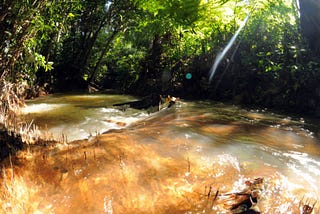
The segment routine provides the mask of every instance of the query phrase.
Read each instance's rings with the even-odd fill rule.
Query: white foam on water
[[[26,106],[21,109],[21,113],[23,114],[40,113],[47,112],[58,109],[59,108],[66,106],[66,104],[52,104],[42,103],[40,104],[31,104]]]
[[[113,108],[101,108],[101,112],[104,113],[115,113],[116,112],[117,113],[122,112],[120,110]]]
[[[64,124],[58,125],[48,129],[48,133],[52,133],[54,140],[61,140],[62,136],[65,136],[69,142],[75,140],[86,139],[92,136],[96,136],[97,134],[101,134],[110,130],[115,129],[120,129],[128,126],[135,122],[147,117],[149,115],[145,113],[138,113],[131,116],[127,116],[122,112],[115,109],[114,111],[110,109],[106,111],[105,110],[97,111],[96,112],[108,112],[101,114],[99,113],[94,115],[86,116],[83,121],[76,123],[69,123],[68,125]]]

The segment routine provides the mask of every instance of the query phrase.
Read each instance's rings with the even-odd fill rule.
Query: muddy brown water
[[[62,130],[73,140],[53,146],[41,147],[30,147],[11,159],[2,171],[1,210],[5,213],[225,213],[231,213],[230,208],[237,200],[232,193],[237,193],[246,188],[246,181],[262,177],[264,182],[259,188],[259,197],[256,205],[261,213],[299,213],[299,202],[308,200],[311,205],[316,201],[314,213],[319,213],[320,177],[320,148],[317,125],[302,118],[293,118],[259,110],[248,110],[233,106],[210,102],[181,102],[173,108],[149,115],[145,112],[130,109],[125,112],[111,108],[112,104],[121,101],[135,100],[134,98],[120,95],[112,98],[107,95],[62,95],[43,98],[30,102],[25,110],[26,118],[31,119],[44,130],[58,132]],[[92,130],[105,133],[95,136],[89,135]],[[126,123],[121,126],[118,122]]]

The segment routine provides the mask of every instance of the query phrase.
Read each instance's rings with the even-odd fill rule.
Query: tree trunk
[[[89,85],[91,83],[93,83],[95,76],[97,73],[97,72],[101,65],[103,59],[108,50],[109,50],[111,42],[113,41],[119,31],[117,30],[115,30],[107,40],[103,49],[101,52],[100,56],[92,72],[91,73],[89,78],[88,81]]]
[[[300,16],[301,28],[302,32],[308,43],[312,51],[316,54],[320,54],[320,0],[300,0]]]

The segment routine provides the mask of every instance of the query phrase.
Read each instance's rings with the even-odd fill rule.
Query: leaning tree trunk
[[[300,0],[300,16],[301,28],[302,32],[308,43],[311,49],[316,55],[320,54],[320,1],[318,0]]]

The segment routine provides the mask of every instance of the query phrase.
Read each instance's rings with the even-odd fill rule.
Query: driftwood
[[[256,214],[260,213],[259,207],[257,205],[263,191],[264,187],[264,178],[257,178],[251,181],[245,181],[246,186],[244,189],[238,192],[222,193],[219,189],[214,192],[212,186],[209,187],[208,192],[206,187],[204,196],[206,199],[205,207],[207,212],[210,212],[215,205],[221,205],[225,209],[227,213],[235,213],[248,214],[252,213]]]
[[[263,178],[257,178],[252,181],[246,181],[245,183],[247,187],[243,190],[240,192],[235,193],[231,193],[232,198],[236,199],[234,204],[232,204],[230,208],[229,208],[232,213],[260,213],[259,209],[256,206],[260,197],[261,192],[263,188],[262,188],[264,180]]]
[[[122,110],[125,110],[130,107],[131,108],[142,110],[151,110],[151,112],[159,111],[165,107],[169,108],[173,105],[174,105],[177,99],[178,98],[172,97],[169,95],[166,97],[161,95],[151,94],[145,97],[140,100],[122,103],[114,104],[113,106],[117,107]]]
[[[315,206],[317,202],[318,201],[314,201],[312,205],[311,206],[311,202],[310,199],[306,199],[306,201],[304,201],[304,197],[303,197],[300,202],[299,205],[300,209],[300,213],[303,214],[310,214],[312,213]]]
[[[207,198],[205,206],[209,213],[214,204],[222,204],[225,210],[229,210],[230,213],[245,214],[259,214],[260,212],[258,205],[258,203],[264,191],[264,178],[257,178],[251,181],[249,180],[245,181],[246,187],[242,190],[238,192],[227,193],[223,193],[219,190],[213,191],[211,185],[207,193],[207,188],[206,186],[205,193],[203,196]],[[312,214],[317,201],[307,198],[305,200],[304,196],[300,201],[299,206],[299,214]]]

